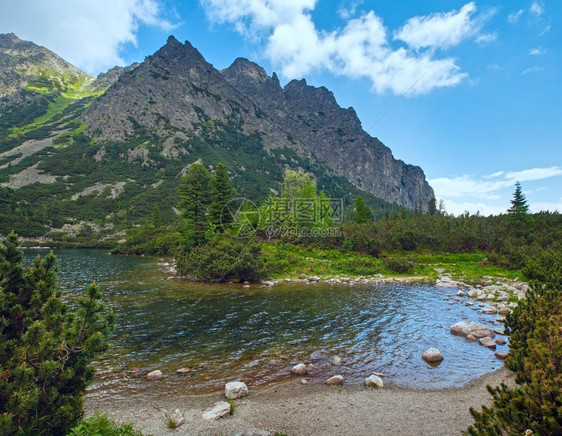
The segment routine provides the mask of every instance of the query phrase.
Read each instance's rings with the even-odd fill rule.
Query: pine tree
[[[195,163],[190,166],[188,173],[181,180],[178,186],[178,193],[180,201],[178,206],[182,213],[184,220],[183,241],[185,245],[189,246],[198,245],[204,243],[206,239],[205,233],[208,229],[208,211],[211,200],[210,182],[212,177],[208,170],[201,164]]]
[[[154,229],[160,229],[162,226],[162,219],[160,211],[158,205],[155,205],[153,209],[152,218],[152,222]]]
[[[437,212],[436,200],[435,197],[433,197],[429,200],[428,205],[428,214],[431,215],[435,215]]]
[[[517,385],[511,388],[504,384],[496,388],[488,387],[493,401],[490,407],[483,406],[482,411],[470,410],[475,422],[467,429],[467,433],[474,436],[487,435],[526,435],[528,430],[532,435],[562,435],[562,297],[559,284],[562,279],[559,272],[551,270],[547,282],[537,282],[533,284],[534,290],[527,293],[527,299],[520,302],[513,312],[507,315],[507,326],[510,332],[510,351],[504,365],[514,373]],[[553,251],[548,267],[559,260],[560,254]],[[542,271],[536,271],[539,276]]]
[[[373,214],[369,207],[365,204],[361,196],[358,196],[356,200],[355,207],[355,214],[354,219],[355,223],[363,223],[372,222],[374,218]]]
[[[224,164],[220,163],[216,166],[215,176],[211,181],[211,197],[212,201],[209,210],[209,220],[211,224],[215,226],[216,230],[220,232],[233,221],[233,217],[225,208],[226,206],[232,199],[234,192],[228,172],[228,168]]]
[[[519,215],[526,215],[528,212],[528,207],[526,199],[524,194],[523,194],[521,186],[519,182],[516,182],[515,187],[515,191],[513,195],[513,200],[510,201],[512,205],[508,210],[508,214]]]
[[[23,257],[17,236],[12,233],[0,244],[0,435],[38,435],[67,434],[83,415],[83,395],[94,373],[91,363],[96,356],[107,348],[107,337],[111,330],[114,316],[107,312],[100,301],[101,295],[95,284],[89,287],[85,296],[80,298],[75,309],[71,311],[61,299],[56,286],[56,259],[52,253],[44,259],[37,258],[32,266],[24,269],[21,264]]]

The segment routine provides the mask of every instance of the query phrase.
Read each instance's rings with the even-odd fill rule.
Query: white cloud
[[[436,13],[426,16],[417,16],[409,19],[403,27],[395,33],[394,38],[405,42],[411,47],[415,49],[426,48],[446,48],[457,45],[464,40],[474,36],[479,32],[481,24],[473,19],[473,15],[476,11],[476,6],[474,1],[465,5],[458,11],[453,11],[445,13]]]
[[[430,185],[435,189],[439,196],[448,197],[468,197],[488,199],[493,199],[497,198],[499,190],[513,186],[516,181],[522,182],[545,179],[562,175],[562,167],[553,166],[548,168],[535,168],[519,171],[501,171],[488,175],[482,176],[482,180],[466,175],[459,176],[452,178],[443,177],[429,180]]]
[[[507,20],[508,22],[513,24],[517,23],[524,12],[524,10],[523,9],[519,9],[518,11],[508,15]]]
[[[539,47],[538,48],[534,48],[529,51],[529,55],[535,56],[544,54],[545,52],[545,50],[543,48]]]
[[[445,205],[445,209],[448,214],[452,214],[458,216],[467,212],[474,214],[478,213],[484,216],[494,215],[498,215],[506,212],[507,206],[493,205],[481,202],[457,202],[450,199],[444,200]]]
[[[495,33],[487,33],[478,35],[475,40],[478,43],[484,44],[487,43],[497,40],[498,36],[497,32],[493,32]]]
[[[521,75],[525,75],[536,72],[539,72],[543,70],[543,68],[537,66],[533,66],[526,69],[521,72]]]
[[[531,4],[530,9],[529,9],[531,13],[537,16],[542,16],[545,11],[544,7],[539,3],[535,1]]]
[[[477,211],[484,215],[504,213],[509,205],[510,193],[517,181],[522,183],[562,176],[562,167],[554,166],[546,168],[534,168],[518,171],[499,171],[492,174],[476,177],[465,175],[449,178],[445,177],[437,178],[428,181],[434,189],[437,198],[443,198],[446,204],[446,210],[457,215],[466,211],[473,213]],[[531,209],[534,213],[543,210],[562,210],[559,204],[551,203],[531,202]],[[547,188],[543,186],[534,191],[541,191]],[[533,191],[526,191],[527,195]]]
[[[137,32],[140,24],[156,27],[169,32],[174,26],[161,17],[161,11],[156,0],[53,0],[49,1],[20,0],[12,2],[0,2],[0,32],[13,32],[19,37],[47,47],[75,65],[91,73],[96,73],[117,65],[123,65],[124,61],[120,56],[120,51],[124,44],[136,44]]]
[[[548,168],[536,168],[513,172],[507,172],[505,175],[506,180],[513,182],[519,181],[522,182],[524,181],[539,180],[562,175],[562,167],[553,166]]]
[[[219,23],[231,23],[239,33],[253,39],[264,41],[265,55],[286,79],[302,77],[315,70],[326,70],[338,75],[356,78],[366,78],[370,80],[375,91],[380,93],[391,91],[396,94],[402,94],[416,82],[411,94],[425,93],[435,88],[457,85],[468,77],[451,57],[436,57],[433,49],[451,47],[470,37],[477,38],[483,21],[473,17],[476,8],[474,3],[467,3],[460,11],[413,18],[397,32],[395,38],[407,43],[407,47],[392,47],[389,33],[381,18],[371,11],[348,21],[344,27],[330,32],[319,30],[314,23],[311,15],[316,5],[316,0],[241,0],[237,2],[225,2],[221,0],[200,0],[210,20]],[[482,36],[484,40],[493,36]]]

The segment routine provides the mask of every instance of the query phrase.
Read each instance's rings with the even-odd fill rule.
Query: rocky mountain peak
[[[274,94],[282,91],[277,75],[273,73],[272,77],[269,77],[265,69],[255,63],[244,58],[237,58],[229,68],[220,71],[223,76],[228,83],[235,88],[250,96],[260,93]]]
[[[14,33],[10,33],[8,34],[0,34],[0,48],[7,48],[12,47],[18,43],[23,41],[17,37]]]

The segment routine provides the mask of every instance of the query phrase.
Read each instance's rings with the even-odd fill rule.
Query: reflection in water
[[[426,285],[405,286],[398,284],[341,286],[324,284],[309,285],[286,283],[270,288],[253,287],[245,290],[239,285],[206,285],[171,279],[162,271],[158,259],[112,256],[101,250],[56,251],[59,262],[59,283],[64,295],[69,301],[94,280],[101,286],[105,300],[117,313],[117,325],[112,341],[113,347],[96,364],[98,372],[91,392],[130,396],[142,391],[147,383],[143,377],[134,377],[135,372],[157,368],[169,376],[158,384],[163,391],[172,389],[203,392],[219,389],[227,380],[242,379],[252,386],[289,378],[289,368],[298,361],[307,361],[314,350],[325,349],[343,359],[342,366],[329,366],[329,359],[314,362],[315,367],[310,374],[311,380],[322,381],[334,374],[343,374],[346,384],[359,384],[374,371],[385,373],[385,381],[404,386],[428,388],[459,386],[501,366],[491,350],[452,335],[448,327],[464,318],[494,325],[495,316],[482,314],[473,307],[465,306],[466,298],[442,300],[446,293],[455,293],[452,289],[445,290]],[[431,368],[420,357],[428,347],[438,347],[446,358],[439,366]],[[174,374],[177,368],[190,368],[187,377]],[[37,252],[28,252],[28,259]]]

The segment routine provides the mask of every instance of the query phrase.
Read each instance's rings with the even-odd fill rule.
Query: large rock
[[[334,375],[326,380],[325,383],[325,384],[332,385],[342,385],[343,383],[343,377],[340,375]]]
[[[300,363],[296,365],[291,369],[291,373],[297,375],[306,375],[308,372],[306,365],[304,363]]]
[[[146,379],[149,381],[158,380],[164,377],[161,371],[159,370],[155,370],[150,372],[146,375]]]
[[[368,387],[382,388],[384,385],[383,380],[379,377],[373,374],[374,375],[372,375],[365,379],[365,385]]]
[[[249,390],[246,384],[242,382],[238,381],[233,381],[235,382],[230,382],[226,384],[225,389],[225,397],[229,399],[236,399],[244,397],[249,394]]]
[[[229,403],[224,401],[220,401],[215,403],[202,414],[202,418],[206,420],[217,420],[223,417],[230,415],[231,407]]]
[[[487,337],[494,338],[495,334],[491,329],[484,325],[480,324],[470,321],[462,321],[455,324],[450,328],[451,333],[455,335],[465,336],[471,335],[476,338],[480,338]]]
[[[437,348],[429,348],[429,349],[425,351],[422,357],[426,362],[431,363],[435,363],[440,362],[443,360],[443,356]]]

